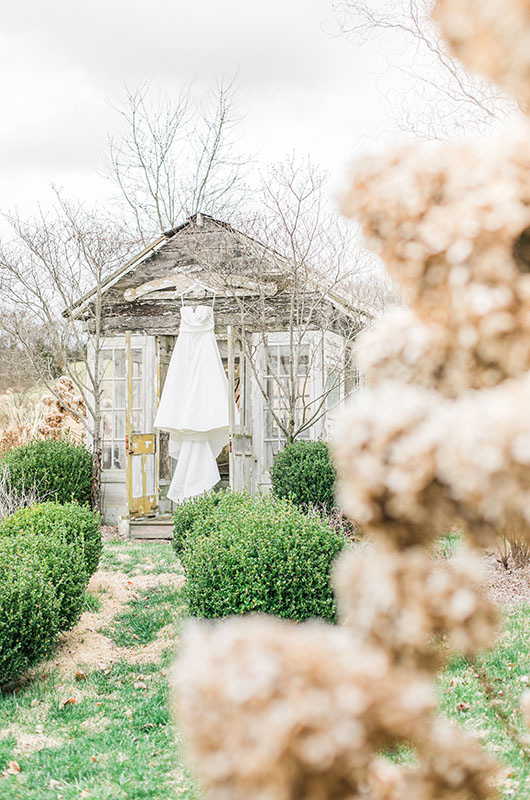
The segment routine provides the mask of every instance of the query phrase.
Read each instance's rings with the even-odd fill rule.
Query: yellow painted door
[[[126,356],[127,386],[126,409],[126,444],[127,466],[127,488],[129,515],[133,517],[154,513],[158,505],[158,498],[155,457],[156,449],[156,437],[154,432],[146,433],[134,429],[133,373],[133,354],[130,334],[126,334]],[[143,368],[142,364],[135,364],[136,368]]]

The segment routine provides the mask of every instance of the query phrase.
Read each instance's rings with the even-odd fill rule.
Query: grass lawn
[[[0,778],[0,798],[4,800],[78,800],[83,797],[98,800],[200,800],[196,784],[185,764],[179,742],[168,711],[168,674],[177,646],[180,620],[185,616],[180,567],[167,543],[142,543],[106,542],[100,570],[93,579],[86,600],[86,612],[74,631],[66,634],[54,660],[36,671],[34,678],[18,690],[0,697],[0,774],[14,761],[21,770]],[[513,743],[506,730],[506,721],[525,737],[519,710],[520,695],[530,684],[530,606],[518,606],[506,612],[506,629],[496,650],[470,664],[459,658],[440,676],[439,690],[442,713],[479,736],[505,766],[501,796],[521,800],[530,797],[530,738],[527,750]],[[401,752],[405,762],[409,758],[405,749]],[[486,692],[497,706],[486,700]]]
[[[193,779],[183,763],[168,710],[168,669],[173,659],[183,609],[178,566],[170,547],[164,543],[147,544],[106,543],[101,565],[105,580],[93,581],[79,629],[66,635],[64,643],[53,662],[37,671],[35,679],[17,692],[0,696],[0,773],[14,760],[21,771],[0,779],[0,797],[4,800],[71,800],[84,797],[96,800],[168,800],[176,797],[191,800],[198,798]],[[90,659],[77,662],[76,655],[88,654]]]
[[[530,796],[530,732],[525,729],[520,712],[520,698],[525,689],[530,688],[530,606],[516,606],[505,612],[505,629],[499,643],[495,649],[471,663],[462,658],[455,660],[439,679],[441,710],[451,719],[478,736],[492,754],[498,758],[505,767],[501,789],[503,797],[525,800]],[[519,746],[509,734],[510,729],[520,737],[523,747]]]

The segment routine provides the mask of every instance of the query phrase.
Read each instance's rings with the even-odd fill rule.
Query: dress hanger
[[[206,292],[212,293],[212,309],[214,306],[216,294],[216,290],[208,286],[198,279],[195,279],[192,285],[187,288],[181,292],[181,305],[184,306],[184,295],[189,293],[200,287]]]

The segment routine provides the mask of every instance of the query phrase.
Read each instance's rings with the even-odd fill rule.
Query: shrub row
[[[11,449],[0,459],[0,471],[6,468],[9,478],[10,490],[13,494],[23,496],[30,489],[34,488],[40,499],[51,500],[61,503],[68,503],[74,501],[82,505],[90,505],[91,487],[92,459],[91,453],[82,445],[75,444],[68,437],[60,437],[56,439],[48,438],[33,441],[25,445]]]
[[[334,560],[344,545],[344,537],[317,514],[305,514],[288,500],[271,496],[249,497],[243,494],[227,492],[208,496],[183,504],[175,514],[175,532],[174,547],[181,559],[186,573],[186,594],[190,613],[198,617],[213,618],[253,612],[262,612],[296,620],[318,617],[333,620],[335,616],[335,603],[330,584],[330,572]]]
[[[30,667],[50,654],[55,644],[59,632],[71,629],[79,619],[89,578],[96,568],[102,548],[98,517],[88,509],[72,504],[44,503],[28,509],[22,509],[0,523],[0,686],[18,678]]]

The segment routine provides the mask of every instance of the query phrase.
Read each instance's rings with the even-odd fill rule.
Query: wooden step
[[[130,537],[144,539],[173,539],[173,519],[169,516],[152,517],[148,517],[130,520]]]

